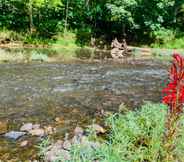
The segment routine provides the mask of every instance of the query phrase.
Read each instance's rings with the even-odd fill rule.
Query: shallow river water
[[[132,61],[128,63],[121,64],[115,63],[81,63],[77,62],[73,63],[42,63],[20,64],[0,64],[0,120],[6,120],[10,123],[9,130],[18,130],[22,124],[28,122],[39,123],[42,125],[47,125],[54,122],[55,118],[59,117],[63,119],[63,124],[59,126],[58,136],[65,133],[76,126],[76,125],[85,124],[94,119],[97,113],[102,109],[106,111],[118,111],[118,106],[123,102],[129,107],[134,108],[146,101],[160,102],[161,98],[161,90],[167,79],[167,74],[168,64],[159,61],[148,60],[144,61]],[[34,149],[31,147],[26,149],[24,148],[18,148],[17,146],[20,141],[16,142],[4,139],[4,137],[0,137],[0,160],[17,158],[20,159],[31,159],[33,155]]]

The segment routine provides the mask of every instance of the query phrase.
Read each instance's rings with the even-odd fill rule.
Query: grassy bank
[[[25,33],[18,33],[13,31],[5,30],[5,29],[0,31],[0,47],[7,49],[10,49],[10,54],[5,52],[6,51],[1,50],[1,53],[0,60],[9,61],[21,61],[28,62],[32,60],[48,61],[50,60],[57,61],[65,59],[67,60],[76,59],[76,51],[80,50],[82,48],[76,44],[76,36],[74,33],[70,32],[61,33],[49,39],[47,39]],[[83,48],[88,48],[89,50],[88,46]]]
[[[48,38],[41,36],[35,33],[30,34],[28,31],[28,33],[24,32],[17,32],[3,28],[4,29],[0,29],[0,41],[9,39],[8,40],[11,42],[19,43],[26,46],[26,45],[35,46],[46,46],[44,47],[50,46],[70,48],[75,48],[81,46],[79,45],[89,44],[89,35],[83,35],[85,36],[79,38],[76,33],[75,31],[69,31],[62,33],[57,33],[57,35],[53,35],[52,37]],[[140,44],[139,42],[135,42],[132,44],[137,44],[141,47],[167,49],[184,49],[184,33],[165,35],[163,33],[155,38],[155,41],[150,44],[146,44],[144,43]],[[100,41],[106,41],[99,38],[99,41],[97,38],[97,42]]]
[[[158,43],[154,43],[150,46],[154,48],[159,48],[174,49],[184,49],[184,37],[179,37],[181,38],[176,38],[172,40],[170,40],[166,42],[162,43],[164,44]]]
[[[107,125],[110,129],[107,140],[104,140],[99,147],[92,149],[88,149],[82,145],[74,145],[70,151],[71,159],[65,162],[89,162],[93,161],[108,162],[167,162],[163,160],[167,153],[163,144],[165,128],[165,123],[167,111],[167,107],[161,104],[155,104],[147,103],[139,109],[135,111],[129,111],[112,115],[106,120]],[[184,114],[180,119],[180,124],[177,128],[178,134],[177,138],[173,142],[174,147],[170,153],[177,159],[181,162],[184,162],[183,153],[184,155]],[[58,162],[62,160],[62,156],[58,156]],[[95,137],[96,141],[99,141],[98,137]]]

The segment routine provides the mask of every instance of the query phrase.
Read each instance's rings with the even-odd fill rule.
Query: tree
[[[129,1],[121,0],[116,0],[114,1],[108,1],[106,5],[110,13],[110,17],[109,18],[113,23],[117,24],[118,27],[118,31],[119,29],[121,30],[117,32],[123,33],[121,34],[126,35],[124,34],[129,30],[127,29],[132,29],[137,27],[137,23],[136,25],[134,18],[134,13],[136,6],[137,8],[137,4],[136,0],[127,0]]]

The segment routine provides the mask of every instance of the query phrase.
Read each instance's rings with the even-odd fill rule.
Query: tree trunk
[[[33,21],[33,7],[32,0],[29,0],[28,9],[29,19],[29,23],[30,33],[32,34],[34,26]]]
[[[68,21],[68,17],[69,5],[69,0],[67,0],[66,6],[65,19],[65,23],[64,32],[68,31],[67,30]]]

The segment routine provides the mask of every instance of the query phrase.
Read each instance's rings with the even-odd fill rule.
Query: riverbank
[[[71,32],[67,32],[59,34],[50,39],[43,39],[35,37],[31,37],[28,35],[17,33],[13,31],[7,31],[9,30],[0,32],[0,62],[11,62],[28,63],[33,61],[50,62],[56,62],[82,60],[88,61],[91,60],[95,61],[104,60],[112,60],[110,53],[110,49],[108,50],[102,48],[96,48],[98,47],[93,48],[89,46],[80,46],[77,42],[76,34]],[[127,46],[132,52],[132,56],[127,59],[155,59],[168,60],[174,51],[184,54],[184,49],[170,49],[162,48],[165,46],[159,46],[155,45],[156,48],[143,47]]]
[[[108,129],[106,130],[101,127],[97,126],[92,128],[85,131],[80,128],[76,128],[74,132],[74,137],[71,139],[63,139],[53,143],[49,140],[45,140],[39,145],[41,158],[46,162],[53,162],[57,161],[68,162],[81,162],[85,161],[94,162],[98,161],[103,162],[137,162],[137,161],[141,162],[145,161],[152,162],[154,161],[159,162],[166,162],[167,157],[168,153],[165,146],[163,142],[165,131],[165,122],[167,115],[167,106],[160,104],[155,104],[147,103],[140,108],[136,111],[129,111],[126,107],[122,106],[119,113],[110,115],[106,120],[106,126]],[[172,141],[175,147],[169,152],[169,155],[174,155],[173,159],[178,159],[182,162],[184,161],[183,154],[184,153],[183,148],[184,137],[183,130],[183,125],[181,124],[177,129],[178,134],[177,138]],[[177,123],[183,123],[183,115]],[[106,133],[106,138],[99,137]]]
[[[5,62],[14,63],[20,63],[41,62],[67,62],[65,61],[71,62],[75,61],[96,62],[102,62],[100,61],[107,62],[112,61],[121,63],[122,62],[129,60],[146,60],[153,59],[166,60],[170,60],[172,55],[174,52],[178,52],[182,54],[184,54],[184,50],[182,49],[166,49],[148,48],[144,48],[129,46],[127,47],[132,51],[132,55],[126,58],[117,60],[113,59],[112,58],[110,54],[110,50],[103,50],[94,48],[86,47],[79,47],[75,45],[64,46],[62,45],[56,44],[51,46],[45,45],[27,45],[16,43],[10,43],[8,44],[1,44],[0,47],[0,63],[7,63]]]

